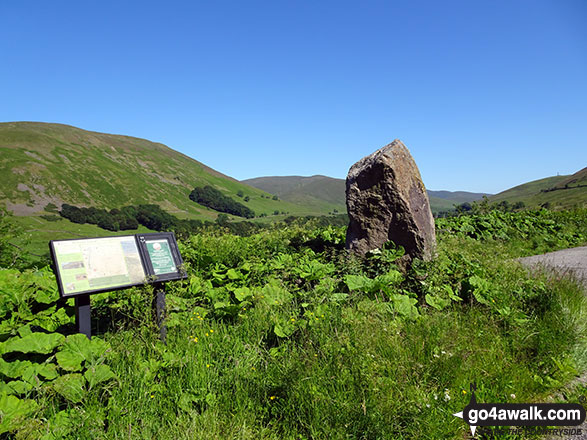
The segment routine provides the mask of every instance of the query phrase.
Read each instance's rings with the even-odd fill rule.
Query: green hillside
[[[109,209],[149,203],[160,205],[163,209],[179,218],[215,221],[219,213],[189,199],[190,192],[196,187],[210,185],[232,199],[252,209],[257,217],[252,220],[265,222],[284,218],[288,215],[314,215],[327,214],[330,209],[314,204],[296,204],[281,200],[274,200],[271,195],[220,173],[195,160],[159,143],[133,137],[92,132],[67,125],[33,122],[0,123],[0,161],[3,177],[0,183],[0,209],[11,213],[24,233],[14,244],[34,253],[46,253],[48,240],[91,236],[112,235],[112,232],[88,224],[80,225],[58,217],[55,210],[65,203],[78,206]],[[245,219],[229,215],[229,219],[240,221]],[[52,210],[46,207],[49,203],[55,205]],[[119,233],[135,233],[140,230]]]
[[[155,203],[178,217],[214,220],[217,216],[217,212],[192,202],[188,197],[195,186],[211,185],[233,199],[246,205],[258,215],[264,213],[271,216],[275,211],[297,214],[313,214],[312,209],[278,200],[272,200],[269,194],[241,183],[210,168],[162,144],[132,137],[92,132],[65,125],[31,122],[0,123],[0,148],[2,169],[6,171],[0,185],[0,205],[18,216],[40,214],[49,202],[59,206],[64,203],[110,209],[132,204]]]
[[[583,187],[587,186],[587,167],[586,167],[574,174],[567,177],[567,178],[560,182],[552,188],[553,190],[575,188]]]
[[[242,182],[267,192],[278,195],[281,199],[294,203],[304,204],[319,209],[319,208],[331,210],[336,209],[340,212],[346,212],[345,199],[345,180],[318,175],[310,177],[292,176],[275,176],[252,178]],[[481,199],[486,193],[473,193],[462,191],[455,192],[447,191],[433,191],[429,190],[428,193],[432,212],[435,213],[454,209],[454,205]]]
[[[485,196],[489,196],[492,194],[486,193],[475,193],[463,191],[439,191],[429,190],[427,191],[432,204],[432,198],[437,199],[443,199],[451,202],[451,208],[453,204],[459,204],[481,200]]]
[[[430,192],[428,192],[429,196],[430,207],[433,214],[440,212],[445,212],[454,210],[454,206],[459,203],[452,200],[442,198],[430,196]]]
[[[293,176],[280,176],[260,177],[241,181],[251,186],[276,195],[283,200],[293,203],[309,206],[317,210],[329,212],[335,209],[340,212],[346,212],[345,199],[345,181],[341,179],[337,179],[325,176],[317,175],[311,177]]]
[[[529,182],[512,188],[490,197],[489,201],[495,203],[506,201],[510,203],[523,202],[526,207],[548,206],[552,208],[561,208],[583,207],[587,206],[587,167],[572,175],[560,176],[554,176]]]

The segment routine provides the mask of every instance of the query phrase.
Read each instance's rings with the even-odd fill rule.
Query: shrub
[[[208,185],[204,187],[197,187],[190,193],[189,198],[199,204],[208,207],[217,211],[247,218],[253,218],[255,215],[253,211],[247,207],[235,201],[221,193],[220,191]]]

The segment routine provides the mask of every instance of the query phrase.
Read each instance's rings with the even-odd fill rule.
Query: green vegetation
[[[252,218],[256,216],[253,211],[244,205],[235,201],[218,190],[208,185],[208,186],[194,188],[189,195],[190,200],[217,211],[247,218]],[[243,196],[242,190],[239,197]]]
[[[101,228],[112,231],[127,230],[132,230],[137,229],[138,223],[136,216],[129,212],[129,208],[120,210],[114,209],[107,211],[103,209],[91,208],[81,208],[67,204],[63,204],[60,213],[61,216],[75,223],[85,224],[83,223],[95,224]],[[46,215],[42,218],[48,220]]]
[[[281,200],[309,207],[324,212],[346,212],[345,180],[318,175],[310,177],[292,176],[259,177],[242,181],[254,187],[278,196]],[[462,191],[453,192],[449,191],[428,191],[431,209],[433,214],[454,211],[454,205],[479,200],[486,194],[480,193],[473,193]]]
[[[72,299],[58,309],[54,276],[48,269],[0,269],[0,432],[9,432],[19,438],[155,438],[162,439],[229,438],[313,439],[330,438],[463,438],[468,427],[452,414],[461,410],[469,400],[469,382],[478,383],[477,399],[484,402],[537,402],[547,397],[587,367],[586,300],[578,286],[564,279],[532,278],[512,257],[586,243],[587,211],[550,212],[544,211],[516,213],[491,212],[438,220],[438,257],[432,262],[415,261],[410,271],[403,273],[398,262],[404,252],[390,243],[364,259],[352,258],[343,249],[345,228],[294,220],[242,237],[207,229],[179,242],[189,279],[168,285],[168,345],[159,343],[151,314],[152,289],[148,286],[92,296],[94,336],[91,342],[72,334]],[[586,387],[577,392],[587,397]]]
[[[490,197],[489,201],[493,203],[498,203],[506,201],[511,204],[522,202],[526,207],[531,208],[543,207],[559,209],[582,208],[587,207],[587,167],[570,176],[555,176],[530,182],[510,189]]]
[[[0,154],[3,168],[6,172],[0,184],[0,203],[19,216],[27,216],[47,213],[55,214],[56,207],[64,203],[72,205],[108,209],[129,205],[158,204],[166,211],[181,218],[215,221],[218,212],[189,201],[189,193],[195,187],[211,186],[234,198],[239,191],[248,198],[247,207],[257,213],[270,213],[277,209],[297,215],[324,215],[328,210],[315,210],[311,207],[273,200],[269,194],[228,177],[164,145],[133,137],[92,132],[65,125],[29,122],[0,123]]]

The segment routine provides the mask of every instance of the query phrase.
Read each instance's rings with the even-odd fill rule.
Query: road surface
[[[532,268],[542,268],[554,271],[562,275],[567,275],[582,283],[587,293],[587,246],[574,248],[567,249],[540,255],[522,258],[519,261],[525,266]],[[587,420],[580,426],[583,435],[565,437],[570,440],[587,440]],[[576,384],[583,384],[587,383],[587,374],[584,374],[576,380]],[[564,437],[552,437],[552,439],[561,439]]]

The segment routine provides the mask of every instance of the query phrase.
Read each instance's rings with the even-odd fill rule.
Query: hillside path
[[[525,266],[531,268],[541,268],[553,270],[562,275],[570,275],[582,283],[587,294],[587,245],[582,247],[572,248],[535,256],[520,258],[519,261]],[[570,440],[587,440],[587,419],[580,427],[582,430],[582,434],[578,436],[565,437]],[[573,382],[578,385],[587,383],[587,373],[584,373]],[[552,437],[547,440],[561,439],[564,437]]]

